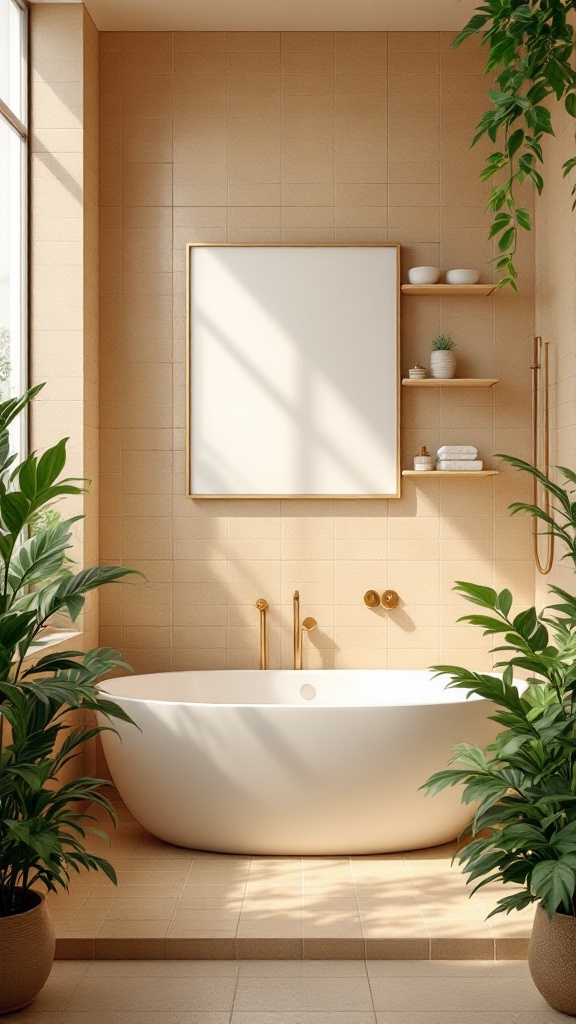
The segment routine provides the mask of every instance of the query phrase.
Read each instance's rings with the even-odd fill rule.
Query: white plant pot
[[[441,379],[450,379],[455,376],[456,368],[456,357],[453,351],[445,350],[431,351],[430,364],[430,370],[432,378]]]

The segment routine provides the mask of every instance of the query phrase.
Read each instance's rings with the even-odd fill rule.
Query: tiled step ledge
[[[119,823],[109,848],[99,838],[93,838],[93,851],[112,860],[118,875],[118,887],[99,875],[83,875],[71,881],[70,892],[47,895],[57,938],[58,959],[324,960],[525,960],[532,921],[531,910],[509,917],[488,917],[502,894],[502,887],[489,885],[470,899],[461,871],[451,863],[456,844],[398,854],[351,857],[275,857],[220,855],[170,846],[146,832],[117,801]]]
[[[262,938],[151,938],[142,937],[103,938],[60,937],[56,941],[56,959],[65,960],[249,960],[483,960],[522,960],[527,958],[529,937],[475,938],[425,937],[368,939],[332,938],[303,939],[274,937]]]

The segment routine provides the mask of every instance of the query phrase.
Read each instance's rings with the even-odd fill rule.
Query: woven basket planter
[[[0,918],[0,1015],[17,1010],[31,1003],[47,981],[53,964],[55,949],[54,931],[46,902],[42,894],[32,893],[36,899],[30,909],[19,914]]]
[[[576,917],[555,913],[550,921],[540,904],[536,911],[529,949],[529,966],[534,983],[541,994],[552,1007],[559,1011],[572,1016],[576,1016]]]

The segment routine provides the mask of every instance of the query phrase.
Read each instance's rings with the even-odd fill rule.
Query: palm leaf
[[[124,710],[96,687],[98,682],[109,673],[130,671],[119,652],[103,649],[42,652],[42,626],[56,611],[67,610],[73,619],[80,613],[87,594],[103,585],[127,580],[132,570],[116,566],[100,566],[73,572],[69,558],[73,524],[80,519],[41,518],[63,496],[81,493],[81,482],[63,476],[66,460],[66,440],[62,440],[40,455],[32,453],[19,464],[10,452],[8,427],[41,389],[37,386],[18,399],[0,402],[0,555],[3,571],[0,575],[0,916],[19,910],[16,893],[41,883],[49,892],[68,887],[71,872],[99,870],[115,881],[114,868],[85,849],[89,834],[106,835],[93,826],[89,806],[100,806],[115,824],[116,812],[104,792],[110,781],[81,775],[62,785],[58,775],[88,741],[113,725],[84,726],[85,713],[98,712],[108,719],[131,720]],[[35,663],[22,667],[28,654],[36,654]],[[32,535],[26,535],[29,523],[35,525]]]

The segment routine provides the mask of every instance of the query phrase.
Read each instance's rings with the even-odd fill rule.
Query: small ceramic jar
[[[426,446],[422,446],[414,457],[414,470],[419,471],[426,472],[434,470],[434,465],[432,457],[427,450]]]
[[[427,369],[419,364],[417,364],[412,368],[410,368],[408,372],[409,376],[409,379],[417,379],[415,380],[425,379],[427,374]]]

